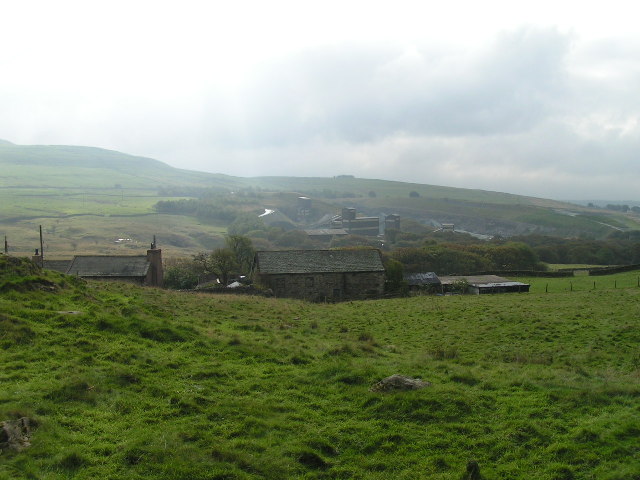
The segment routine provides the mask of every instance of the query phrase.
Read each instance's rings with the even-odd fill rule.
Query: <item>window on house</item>
[[[305,282],[305,286],[308,287],[313,287],[314,285],[314,278],[312,277],[306,277]]]

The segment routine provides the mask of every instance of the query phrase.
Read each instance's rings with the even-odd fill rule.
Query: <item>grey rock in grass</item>
[[[381,380],[371,387],[371,391],[376,392],[386,392],[401,391],[421,389],[431,385],[429,381],[424,381],[418,378],[413,378],[397,374],[395,374]]]
[[[461,480],[482,480],[483,478],[480,473],[480,468],[478,463],[474,460],[470,460],[467,464],[466,471],[462,476]]]
[[[23,417],[16,420],[7,420],[0,423],[0,451],[7,449],[16,451],[20,451],[30,446],[31,428],[32,421],[27,417]]]

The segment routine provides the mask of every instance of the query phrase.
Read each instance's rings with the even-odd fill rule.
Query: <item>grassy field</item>
[[[105,478],[150,479],[259,479],[267,478],[460,479],[469,459],[477,460],[485,479],[640,479],[639,417],[640,409],[640,287],[606,289],[485,296],[421,297],[335,304],[312,304],[299,301],[235,296],[211,296],[81,281],[51,273],[44,277],[25,271],[19,276],[0,259],[0,420],[25,415],[38,421],[29,450],[0,453],[0,479],[82,479]],[[431,381],[431,387],[411,392],[371,393],[372,384],[395,372]],[[628,279],[625,275],[597,278],[597,282]]]
[[[59,219],[51,218],[20,221],[4,227],[4,231],[10,241],[10,252],[15,255],[31,255],[35,248],[39,248],[39,225],[43,226],[45,251],[48,259],[70,258],[78,254],[114,254],[129,255],[144,254],[155,234],[165,258],[176,257],[187,257],[192,254],[212,249],[223,244],[226,231],[226,225],[201,222],[194,217],[149,213],[140,215],[124,216],[111,215],[107,216],[91,215],[70,217]],[[126,239],[120,243],[117,239]]]
[[[159,196],[155,190],[110,188],[106,189],[15,189],[0,189],[1,214],[4,218],[0,225],[0,233],[7,236],[12,255],[30,255],[39,245],[39,225],[43,227],[45,250],[49,258],[69,258],[76,254],[133,254],[143,252],[155,234],[167,257],[183,257],[214,248],[222,244],[227,225],[219,222],[204,222],[192,216],[157,214],[153,207],[157,201],[181,198]],[[131,240],[118,244],[114,242],[121,238]]]
[[[531,293],[541,293],[590,292],[594,293],[600,290],[606,291],[610,291],[618,289],[630,289],[640,287],[640,272],[634,271],[614,275],[600,276],[588,276],[586,273],[577,275],[573,277],[559,278],[545,278],[541,277],[527,278],[518,278],[517,280],[531,285],[530,290]]]
[[[18,221],[23,218],[34,218],[61,217],[69,215],[132,215],[152,212],[152,206],[158,201],[176,198],[158,196],[157,190],[108,188],[109,189],[62,189],[46,188],[40,189],[28,188],[6,188],[0,190],[0,198],[2,218],[4,222]]]

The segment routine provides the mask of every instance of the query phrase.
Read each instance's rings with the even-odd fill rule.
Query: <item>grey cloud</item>
[[[241,116],[234,129],[245,134],[219,140],[237,144],[248,142],[254,146],[279,146],[321,138],[328,141],[371,142],[399,133],[415,135],[485,135],[500,132],[506,133],[527,130],[550,114],[565,88],[563,62],[569,46],[569,38],[553,30],[525,29],[500,37],[491,48],[480,52],[458,52],[454,55],[438,53],[425,47],[408,51],[397,47],[357,46],[326,48],[305,52],[272,65],[257,74],[242,93]]]

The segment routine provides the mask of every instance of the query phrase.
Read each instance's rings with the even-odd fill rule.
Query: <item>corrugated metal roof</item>
[[[405,281],[410,285],[419,285],[436,284],[440,284],[440,280],[437,275],[433,272],[426,272],[422,273],[416,273],[408,274],[404,276]]]
[[[440,277],[440,280],[443,285],[448,285],[460,280],[466,280],[468,284],[477,287],[504,287],[509,286],[528,285],[521,282],[512,281],[505,278],[494,275],[480,275],[478,276],[446,276]]]
[[[72,261],[66,273],[86,277],[146,277],[150,265],[147,256],[75,256]]]
[[[316,236],[337,235],[348,235],[348,233],[345,229],[341,228],[334,228],[336,229],[329,228],[324,229],[312,229],[304,230],[305,233],[310,236]]]
[[[373,272],[384,271],[380,251],[373,249],[363,249],[359,250],[302,250],[280,251],[261,251],[256,253],[258,272],[262,274],[309,273],[335,273],[358,272]]]

